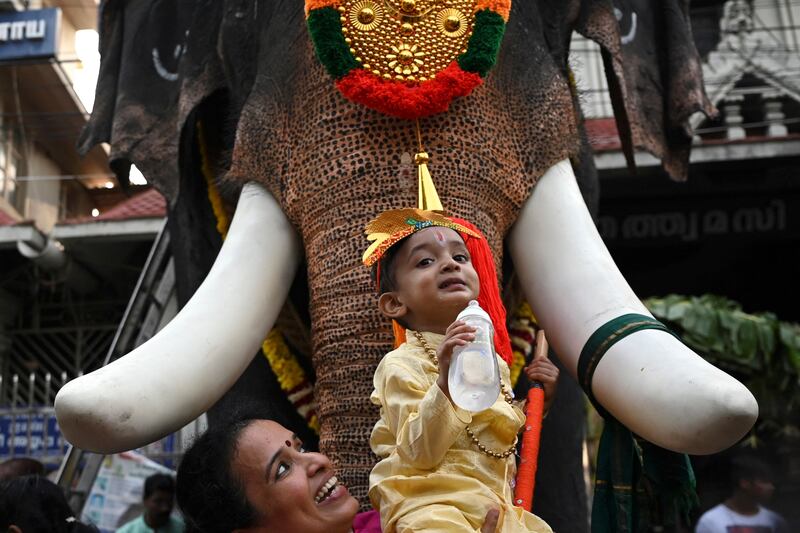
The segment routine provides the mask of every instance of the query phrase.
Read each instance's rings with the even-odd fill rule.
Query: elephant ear
[[[700,58],[692,37],[689,15],[688,0],[665,0],[661,2],[637,0],[582,0],[575,29],[601,46],[611,100],[624,153],[630,169],[635,171],[634,150],[644,149],[661,159],[664,169],[676,181],[686,180],[692,136],[689,119],[696,111],[711,116],[715,111],[704,90]]]
[[[146,0],[135,2],[104,0],[100,8],[100,44],[101,62],[94,107],[91,117],[79,140],[79,151],[85,153],[95,145],[104,142],[111,144],[110,164],[122,184],[127,184],[130,164],[134,163],[173,205],[178,194],[180,141],[186,119],[199,103],[226,84],[217,51],[217,42],[226,2],[218,0]]]

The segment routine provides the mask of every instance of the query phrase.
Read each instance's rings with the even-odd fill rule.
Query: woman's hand
[[[483,526],[481,528],[480,533],[495,533],[498,524],[499,518],[499,509],[493,508],[487,512]]]
[[[542,335],[537,335],[536,339],[537,345],[534,360],[524,370],[527,377],[531,382],[538,382],[543,385],[545,398],[544,411],[547,412],[554,399],[557,389],[557,383],[560,371],[546,356],[547,351],[546,342]],[[537,346],[541,342],[543,346]]]
[[[474,340],[476,328],[467,325],[465,322],[456,320],[447,328],[444,339],[437,349],[437,353],[439,372],[439,376],[437,380],[438,386],[451,401],[448,384],[448,375],[451,357],[454,349],[459,346],[463,346]]]

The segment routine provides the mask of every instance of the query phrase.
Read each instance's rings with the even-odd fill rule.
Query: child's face
[[[397,289],[384,296],[395,301],[398,316],[391,316],[381,303],[381,309],[392,318],[400,318],[413,329],[443,333],[454,320],[459,312],[465,308],[470,300],[477,299],[480,289],[478,277],[473,267],[466,245],[457,232],[449,228],[431,227],[415,233],[404,242],[395,259],[395,278]]]

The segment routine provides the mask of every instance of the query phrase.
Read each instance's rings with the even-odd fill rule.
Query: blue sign
[[[56,55],[61,12],[59,8],[49,8],[47,9],[22,11],[16,12],[0,12],[0,61],[6,61],[35,58],[50,58]]]
[[[29,416],[25,414],[17,414],[15,423],[12,432],[12,415],[0,415],[0,458],[10,457],[12,445],[16,456],[27,456],[40,457],[46,455],[62,455],[68,445],[62,436],[54,414],[36,414]],[[30,440],[27,432],[30,424]]]
[[[55,413],[41,414],[17,414],[13,416],[7,413],[0,414],[0,462],[12,456],[12,447],[14,457],[33,457],[46,462],[56,459],[60,460],[68,448],[69,444],[63,436],[58,425]],[[178,449],[177,434],[171,434],[158,441],[138,450],[142,454],[152,455],[156,461],[169,468],[176,468],[176,462],[174,457]],[[25,411],[25,405],[19,408]],[[17,420],[12,426],[12,419]]]

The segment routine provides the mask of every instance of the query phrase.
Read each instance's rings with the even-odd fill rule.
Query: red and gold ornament
[[[404,119],[417,119],[446,111],[453,99],[470,94],[482,81],[496,61],[511,6],[510,0],[306,0],[307,25],[318,57],[335,81],[337,87],[346,98],[382,113]]]

